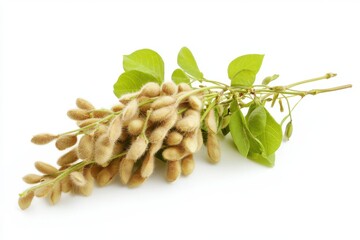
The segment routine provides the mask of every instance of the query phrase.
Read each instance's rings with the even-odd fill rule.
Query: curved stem
[[[280,124],[282,127],[283,124],[290,115],[292,111],[293,111],[303,98],[303,97],[299,99],[299,100],[293,107],[287,116],[284,117]]]
[[[290,107],[290,103],[288,99],[285,95],[282,94],[283,98],[285,98],[285,99],[287,103],[288,111],[288,116],[289,116],[291,121],[292,121],[292,117],[291,113],[292,111]],[[281,122],[281,126],[283,123],[284,122]]]

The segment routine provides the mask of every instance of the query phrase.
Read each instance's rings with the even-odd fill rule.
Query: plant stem
[[[348,85],[343,85],[335,87],[324,89],[313,89],[309,91],[306,92],[306,94],[315,95],[320,93],[324,93],[329,92],[341,90],[349,88],[353,87],[352,86],[351,84],[346,84]]]
[[[210,103],[203,114],[202,115],[200,121],[201,122],[203,121],[212,108],[214,108],[216,104],[216,101],[214,101]]]
[[[320,77],[314,78],[313,78],[306,80],[300,81],[286,86],[286,88],[291,88],[295,86],[298,86],[299,85],[308,83],[317,81],[325,79],[328,79],[332,77],[334,77],[338,74],[332,73],[328,73]]]
[[[34,191],[39,188],[55,184],[57,182],[62,180],[66,177],[72,172],[77,171],[83,168],[88,165],[96,164],[96,162],[94,161],[84,161],[77,163],[66,169],[57,173],[60,175],[58,175],[53,179],[49,181],[44,182],[30,188],[19,194],[20,197],[26,196],[29,192]],[[111,157],[108,162],[110,162],[113,160],[123,156],[127,153],[125,152],[118,154]]]
[[[294,105],[288,115],[286,115],[283,119],[280,124],[282,127],[283,124],[290,115],[291,113],[297,106],[301,101],[303,98],[304,97],[301,97],[298,102]],[[292,121],[292,118],[291,119]]]
[[[148,111],[147,109],[146,119],[145,119],[143,128],[141,132],[141,134],[147,141],[146,133],[145,135],[148,124],[149,118],[152,113],[152,111],[154,110],[150,109]]]
[[[76,171],[86,166],[87,165],[95,163],[94,161],[82,161],[72,166],[65,170],[61,173],[55,178],[49,181],[46,181],[37,185],[26,190],[20,194],[18,195],[21,197],[26,196],[29,192],[34,191],[39,188],[55,184],[58,181],[60,181],[70,174],[71,172]]]
[[[204,78],[203,81],[206,82],[211,83],[216,85],[220,85],[226,87],[230,87],[228,85],[221,82],[216,81],[212,80],[209,80]]]
[[[91,128],[94,127],[100,123],[104,122],[111,119],[112,118],[117,115],[121,113],[121,110],[120,112],[116,112],[109,115],[103,118],[98,121],[88,125],[82,128],[80,128],[69,131],[59,134],[59,136],[66,135],[72,133],[86,130]]]
[[[192,90],[192,91],[187,92],[187,93],[180,96],[179,97],[177,100],[177,103],[179,103],[184,99],[194,94],[208,90],[214,89],[218,89],[227,90],[223,87],[219,86],[210,86],[208,87],[204,87]]]

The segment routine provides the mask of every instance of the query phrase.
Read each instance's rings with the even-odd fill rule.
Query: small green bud
[[[276,94],[275,92],[272,100],[271,107],[273,107],[277,99],[278,99],[279,93],[276,92]]]
[[[337,76],[337,74],[335,73],[327,73],[326,75],[326,79],[327,79]]]
[[[286,138],[289,140],[292,134],[293,130],[293,128],[292,121],[291,121],[286,125],[285,134]]]
[[[284,112],[284,109],[281,98],[278,100],[280,108],[280,112]]]

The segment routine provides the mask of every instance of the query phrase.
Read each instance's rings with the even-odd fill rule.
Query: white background
[[[1,99],[0,217],[0,239],[122,239],[250,239],[360,239],[360,198],[359,117],[359,39],[360,5],[357,1],[198,1],[143,1],[9,1],[1,1],[0,63]],[[25,212],[17,207],[17,194],[28,186],[21,181],[21,176],[34,171],[33,162],[40,159],[54,164],[59,154],[53,146],[36,146],[30,144],[31,135],[42,132],[62,132],[76,127],[66,116],[66,111],[74,106],[75,98],[81,97],[91,100],[97,107],[109,107],[117,102],[111,89],[122,69],[122,55],[143,48],[152,48],[162,55],[166,64],[166,75],[168,79],[176,65],[176,54],[183,45],[192,49],[201,69],[208,78],[226,81],[227,64],[235,57],[249,53],[266,53],[259,79],[275,73],[281,74],[277,84],[284,84],[333,72],[338,73],[338,77],[308,87],[327,87],[350,83],[354,85],[353,89],[305,98],[294,113],[294,133],[290,142],[284,143],[278,151],[276,167],[266,168],[242,158],[228,139],[223,140],[221,162],[215,166],[207,163],[204,151],[196,155],[196,169],[191,176],[182,178],[170,185],[164,179],[164,166],[159,166],[156,174],[138,189],[127,189],[116,182],[105,188],[96,188],[90,198],[65,195],[57,206],[51,206],[42,199],[34,199],[32,206]]]

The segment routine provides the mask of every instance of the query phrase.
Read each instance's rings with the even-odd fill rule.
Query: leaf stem
[[[351,84],[346,84],[348,85],[343,85],[335,87],[324,89],[313,89],[309,91],[306,92],[306,94],[315,95],[320,93],[324,93],[329,92],[341,90],[349,88],[353,87],[352,86]]]
[[[283,124],[290,115],[292,112],[297,106],[303,98],[302,96],[298,101],[292,108],[288,115],[286,115],[283,119],[280,124],[282,127]]]
[[[227,88],[230,86],[226,84],[224,84],[224,83],[213,80],[205,79],[206,78],[202,79],[202,81],[210,83],[217,85],[219,85],[223,86]]]
[[[292,120],[292,114],[291,116],[292,111],[290,107],[290,103],[288,99],[285,95],[282,94],[283,98],[285,98],[285,99],[287,103],[288,111],[288,117],[289,115],[291,122]],[[281,126],[283,123],[284,122],[281,122]]]
[[[291,88],[295,86],[298,86],[299,85],[308,83],[317,81],[325,79],[328,79],[336,76],[338,74],[334,73],[328,73],[320,77],[314,78],[309,79],[297,82],[286,86],[286,88]]]

